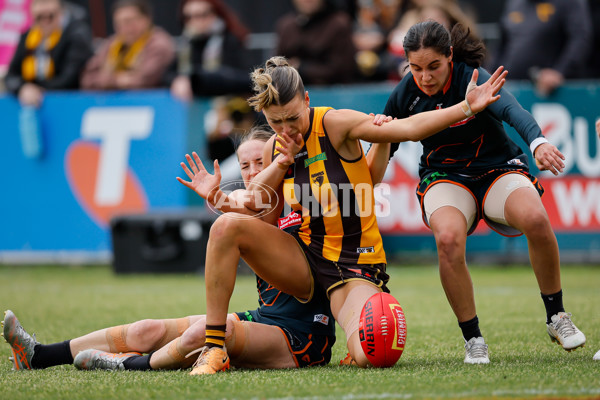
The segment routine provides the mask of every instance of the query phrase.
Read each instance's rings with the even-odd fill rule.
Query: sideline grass
[[[459,329],[447,303],[435,267],[390,267],[391,289],[402,305],[407,318],[408,336],[406,350],[396,367],[384,370],[363,370],[337,366],[337,362],[345,355],[344,337],[339,328],[332,363],[328,367],[298,370],[260,371],[236,370],[210,377],[191,377],[184,371],[130,372],[78,371],[69,365],[38,371],[11,371],[9,345],[0,343],[0,399],[7,399],[201,399],[241,398],[272,399],[395,399],[440,398],[600,398],[600,362],[592,362],[592,356],[600,347],[600,267],[563,266],[563,285],[567,310],[574,313],[574,321],[587,334],[587,347],[570,353],[551,343],[545,331],[544,311],[533,273],[529,267],[471,267],[482,330],[490,347],[491,364],[486,366],[465,366],[462,361],[464,353]],[[35,332],[39,341],[49,343],[75,337],[96,329],[146,318],[168,318],[205,312],[203,279],[199,276],[181,275],[143,275],[115,276],[109,267],[50,267],[0,266],[0,307],[14,311],[29,332]],[[240,275],[231,304],[231,311],[251,309],[257,306],[254,278]]]

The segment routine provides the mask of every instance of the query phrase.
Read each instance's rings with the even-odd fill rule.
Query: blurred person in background
[[[588,62],[586,64],[586,78],[600,79],[600,50],[600,26],[600,0],[588,0],[591,22],[592,20],[592,43],[590,55]],[[600,354],[598,356],[600,359]]]
[[[183,31],[178,45],[176,58],[167,75],[167,81],[174,96],[185,101],[191,101],[194,96],[208,96],[234,94],[249,94],[251,90],[251,84],[249,74],[251,66],[248,62],[248,53],[244,44],[249,32],[232,10],[222,0],[184,0],[181,4],[181,14],[183,21]]]
[[[181,4],[181,15],[183,23],[183,32],[178,41],[176,58],[167,72],[166,81],[173,96],[185,102],[191,102],[195,96],[218,96],[213,99],[211,109],[205,121],[208,143],[208,157],[222,161],[234,154],[235,144],[242,132],[246,132],[257,120],[257,114],[252,111],[245,101],[251,90],[249,54],[245,46],[249,31],[242,23],[234,12],[221,0],[184,0]]]
[[[470,34],[474,39],[478,39],[477,29],[475,20],[468,14],[463,12],[456,0],[407,0],[406,5],[403,9],[396,26],[389,35],[389,49],[391,54],[395,56],[396,74],[396,78],[402,78],[407,71],[408,65],[404,51],[403,40],[409,28],[419,22],[430,20],[436,21],[444,26],[449,32],[458,23],[469,29]]]
[[[147,0],[117,0],[112,6],[112,14],[115,33],[102,44],[94,57],[89,60],[81,78],[81,87],[85,89],[104,90],[149,88],[162,86],[166,70],[173,60],[175,55],[175,47],[174,42],[170,35],[161,28],[153,25],[151,5]]]
[[[352,38],[353,25],[348,14],[335,8],[329,0],[293,0],[295,12],[283,16],[276,22],[276,29],[278,41],[275,53],[289,59],[290,64],[298,70],[305,84],[310,85],[322,85],[329,84],[350,83],[354,81],[356,77],[355,47]]]
[[[395,70],[395,64],[392,56],[388,51],[388,35],[397,22],[397,16],[404,0],[357,0],[358,10],[353,35],[353,41],[357,49],[356,60],[360,76],[365,80],[375,81],[388,79],[390,74]]]
[[[584,77],[585,63],[588,57],[592,40],[592,31],[588,0],[508,0],[500,20],[501,38],[492,66],[503,65],[510,71],[511,79],[532,79],[538,94],[544,97],[549,95],[564,83],[564,79],[580,78]]]
[[[86,62],[92,55],[92,41],[90,29],[83,20],[75,20],[67,10],[62,0],[33,0],[31,4],[31,16],[34,23],[26,32],[22,34],[5,78],[5,87],[12,93],[18,96],[20,105],[38,107],[42,104],[44,90],[73,89],[78,88],[80,74]]]

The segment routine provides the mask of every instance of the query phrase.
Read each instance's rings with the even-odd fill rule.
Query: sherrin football
[[[366,302],[361,312],[359,323],[359,337],[362,348],[367,358],[374,367],[391,367],[398,361],[401,356],[404,349],[407,334],[405,317],[402,309],[397,300],[391,294],[380,292],[370,297]]]

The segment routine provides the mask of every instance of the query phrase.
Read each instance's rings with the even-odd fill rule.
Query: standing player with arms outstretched
[[[475,304],[473,287],[466,263],[466,239],[482,218],[494,230],[506,236],[526,235],[528,243],[530,260],[536,276],[546,310],[547,331],[551,339],[558,342],[569,351],[585,344],[585,336],[573,323],[563,307],[558,245],[540,196],[543,191],[537,179],[529,174],[526,155],[507,137],[502,124],[503,120],[514,127],[530,147],[540,169],[548,170],[556,175],[564,169],[562,153],[542,136],[541,130],[531,115],[522,108],[510,93],[503,89],[500,93],[502,98],[478,114],[467,110],[467,118],[432,136],[421,141],[423,148],[419,171],[421,180],[417,191],[426,224],[432,229],[437,245],[441,281],[449,302],[458,320],[465,342],[465,363],[489,363],[488,348],[480,331]],[[454,27],[451,35],[439,22],[427,21],[411,26],[404,40],[404,47],[409,63],[410,71],[392,92],[384,111],[384,115],[401,118],[454,106],[462,101],[463,94],[471,88],[470,78],[474,71],[479,71],[480,82],[490,75],[480,67],[484,54],[484,47],[480,41],[472,39],[460,24]],[[392,145],[392,155],[398,145]]]

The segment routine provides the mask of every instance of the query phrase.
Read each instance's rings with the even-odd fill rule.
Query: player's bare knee
[[[549,238],[552,234],[552,230],[547,214],[542,210],[536,210],[529,213],[524,217],[522,221],[522,225],[523,233],[530,239],[539,239],[543,240]]]
[[[243,231],[243,225],[244,219],[235,218],[230,215],[225,215],[225,214],[216,219],[211,227],[210,232],[210,239],[217,240],[226,237],[230,238],[230,237],[241,234]]]
[[[183,334],[181,338],[180,344],[182,348],[190,351],[201,347],[205,344],[206,334],[206,328],[204,323],[196,323],[188,328]]]
[[[436,233],[436,241],[438,253],[440,260],[444,261],[453,262],[460,260],[464,252],[462,251],[463,247],[462,242],[461,235],[451,230],[447,230],[442,232]]]
[[[163,322],[159,320],[146,319],[133,323],[128,330],[127,341],[130,343],[135,344],[141,350],[151,349],[164,335],[166,331],[166,328]]]

